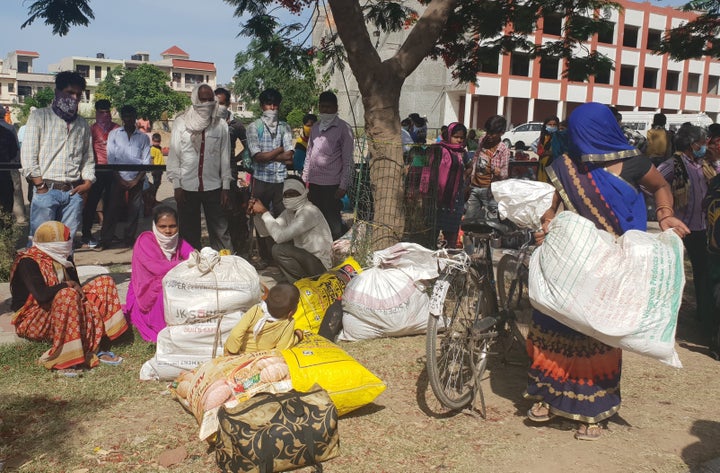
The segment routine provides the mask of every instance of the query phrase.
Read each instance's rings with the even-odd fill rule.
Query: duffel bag
[[[316,465],[316,471],[322,471],[321,462],[336,457],[339,453],[338,412],[327,392],[316,384],[307,392],[292,391],[278,394],[258,394],[249,400],[232,407],[221,406],[218,415],[219,427],[216,445],[216,461],[222,471],[228,473],[233,472],[268,473],[287,471],[307,466]]]

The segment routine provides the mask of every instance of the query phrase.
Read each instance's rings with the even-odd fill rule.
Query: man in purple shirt
[[[309,184],[309,200],[320,209],[330,227],[333,241],[342,236],[344,230],[341,215],[342,204],[340,199],[345,195],[352,175],[354,142],[353,132],[349,124],[338,117],[338,103],[336,95],[332,92],[327,91],[320,94],[319,101],[319,120],[312,128],[308,144],[306,161],[303,172],[303,180]]]

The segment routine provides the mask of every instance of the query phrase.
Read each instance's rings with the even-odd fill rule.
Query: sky
[[[220,0],[91,0],[90,5],[94,12],[95,18],[88,27],[72,27],[68,35],[61,37],[52,35],[51,27],[38,20],[24,29],[19,28],[28,16],[27,10],[32,0],[2,0],[3,8],[0,23],[3,38],[0,42],[0,57],[4,58],[10,52],[16,50],[31,50],[39,53],[40,57],[33,62],[35,72],[48,72],[48,65],[59,62],[62,57],[77,56],[94,57],[98,53],[104,53],[106,58],[117,59],[129,59],[132,54],[141,51],[150,52],[150,60],[161,60],[160,53],[175,45],[187,52],[193,60],[214,62],[217,69],[217,82],[223,84],[231,81],[234,71],[234,59],[237,52],[244,50],[250,39],[238,35],[241,29],[241,20],[233,16],[234,8]]]
[[[151,60],[161,60],[160,53],[175,45],[187,52],[191,59],[214,62],[217,69],[217,83],[224,84],[231,80],[234,72],[234,60],[236,53],[245,49],[250,39],[239,35],[243,21],[233,16],[234,8],[220,0],[90,0],[96,18],[86,27],[73,27],[65,37],[53,36],[50,27],[38,20],[24,29],[19,28],[28,17],[27,8],[32,0],[2,0],[4,5],[0,21],[0,26],[3,36],[0,57],[5,57],[11,50],[29,50],[38,52],[40,57],[34,61],[35,72],[48,72],[48,65],[59,62],[62,57],[77,56],[94,57],[98,53],[104,53],[106,58],[127,59],[136,52],[149,52]],[[684,4],[685,0],[652,0],[654,4],[674,6]]]

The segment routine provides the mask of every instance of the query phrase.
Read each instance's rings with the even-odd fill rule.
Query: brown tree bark
[[[401,89],[405,80],[418,66],[434,46],[450,13],[456,4],[456,0],[432,0],[396,54],[385,61],[381,60],[371,41],[358,0],[328,0],[337,30],[346,50],[350,67],[358,83],[365,111],[365,130],[369,142],[371,187],[374,199],[374,217],[372,235],[372,249],[383,249],[401,239],[405,223],[403,204],[403,176],[404,168],[401,143],[399,105]]]

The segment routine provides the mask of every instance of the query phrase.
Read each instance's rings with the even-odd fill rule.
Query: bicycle
[[[515,341],[520,340],[523,347],[528,332],[532,313],[528,298],[528,261],[534,246],[532,233],[493,221],[462,224],[466,240],[475,249],[468,254],[463,250],[442,250],[437,258],[442,270],[433,287],[426,341],[426,366],[430,385],[435,396],[442,405],[451,410],[460,410],[480,400],[479,414],[485,419],[486,409],[481,383],[492,348],[499,339],[505,343],[504,361]],[[497,285],[493,270],[492,249],[499,247],[499,241],[509,237],[520,237],[525,239],[518,250],[505,250],[497,269]]]

